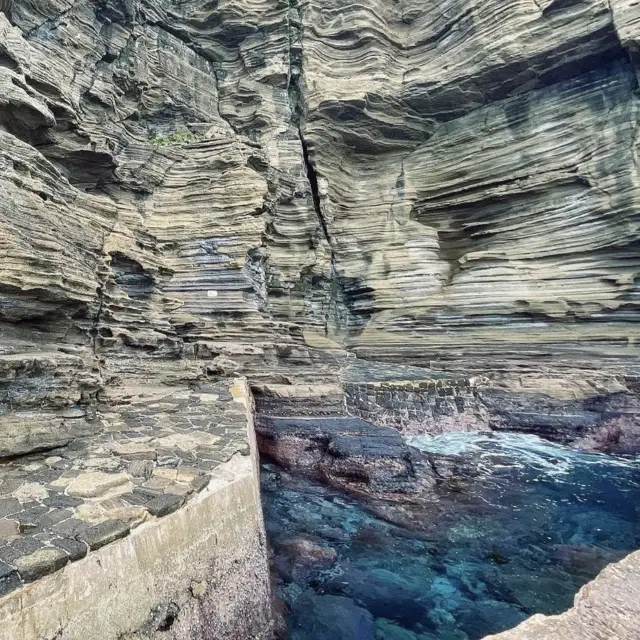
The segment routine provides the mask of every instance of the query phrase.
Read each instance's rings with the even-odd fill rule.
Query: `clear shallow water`
[[[263,497],[267,527],[274,550],[274,565],[280,585],[280,594],[288,607],[289,640],[472,640],[510,628],[534,613],[556,614],[570,607],[577,590],[609,563],[640,547],[637,506],[640,502],[640,463],[636,460],[578,453],[530,436],[505,434],[497,435],[451,434],[434,438],[411,438],[411,445],[434,454],[463,456],[475,471],[475,477],[441,492],[433,504],[420,507],[421,531],[409,531],[379,519],[357,501],[318,484],[289,475],[267,465],[263,473]],[[301,538],[307,546],[300,552]]]

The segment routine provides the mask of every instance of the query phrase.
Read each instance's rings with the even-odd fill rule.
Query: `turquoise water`
[[[418,508],[419,530],[410,531],[374,516],[378,505],[365,505],[336,491],[265,464],[263,471],[263,497],[267,527],[274,553],[273,566],[287,613],[289,640],[474,640],[512,627],[534,613],[556,614],[570,607],[575,593],[607,564],[640,547],[638,508],[640,501],[640,465],[637,460],[583,454],[524,435],[488,435],[454,434],[433,438],[413,438],[411,444],[434,455],[455,456],[468,461],[471,477],[441,490],[432,503]],[[298,551],[301,538],[313,551]]]

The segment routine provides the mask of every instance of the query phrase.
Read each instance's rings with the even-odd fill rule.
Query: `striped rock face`
[[[640,11],[626,0],[449,0],[443,3],[367,1],[349,6],[338,0],[248,3],[153,0],[26,0],[0,6],[0,305],[1,453],[10,455],[58,447],[100,430],[100,402],[106,411],[134,385],[182,388],[202,380],[246,373],[253,384],[333,384],[359,358],[466,375],[488,376],[499,386],[573,400],[632,389],[638,377],[639,222],[637,57]]]

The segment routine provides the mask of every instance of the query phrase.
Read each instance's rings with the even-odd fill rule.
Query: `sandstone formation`
[[[116,546],[135,520],[156,517],[181,505],[119,503],[140,484],[194,465],[205,473],[248,450],[217,411],[212,386],[235,375],[246,375],[266,423],[312,415],[363,420],[378,429],[396,427],[410,434],[452,430],[516,429],[602,451],[637,452],[640,440],[639,380],[640,184],[638,173],[640,10],[633,0],[448,0],[437,3],[368,0],[351,5],[335,0],[218,0],[0,0],[0,448],[1,472],[45,474],[2,491],[17,510],[46,507],[59,457],[74,501],[93,500],[109,493],[114,504],[89,514],[102,537]],[[28,567],[6,566],[18,581],[68,562],[46,539]],[[22,544],[27,535],[20,519],[6,520],[0,531]],[[117,466],[82,468],[84,456],[117,460]],[[112,518],[109,511],[136,507],[138,516]],[[125,522],[106,533],[106,521]]]
[[[2,199],[0,298],[3,451],[8,454],[52,447],[102,428],[98,407],[131,383],[173,387],[244,371],[255,381],[336,380],[348,354],[488,377],[494,385],[553,397],[600,396],[612,390],[635,393],[637,383],[638,221],[636,57],[637,9],[625,0],[476,2],[459,0],[442,5],[365,3],[346,11],[342,3],[207,4],[158,0],[24,0],[0,16]]]

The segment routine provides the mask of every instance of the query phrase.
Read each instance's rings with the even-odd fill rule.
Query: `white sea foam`
[[[471,455],[477,458],[483,468],[490,472],[502,468],[532,468],[538,470],[542,476],[548,475],[557,478],[570,473],[576,466],[589,465],[608,467],[640,468],[640,456],[624,457],[601,454],[586,453],[544,440],[534,435],[496,432],[488,433],[465,433],[450,433],[434,436],[412,436],[407,438],[408,444],[426,453],[446,455]]]

